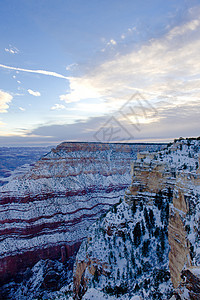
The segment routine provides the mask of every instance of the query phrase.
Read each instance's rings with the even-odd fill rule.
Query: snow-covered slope
[[[169,299],[171,293],[172,287],[170,283],[170,275],[168,265],[168,259],[169,247],[168,243],[167,232],[169,209],[169,200],[170,194],[166,191],[154,198],[154,204],[148,204],[147,198],[145,204],[142,199],[131,206],[124,202],[113,207],[112,211],[108,212],[106,216],[101,220],[97,221],[96,225],[92,227],[88,236],[88,240],[82,243],[76,258],[76,266],[74,272],[74,291],[77,296],[77,299],[81,299],[81,294],[88,288],[94,288],[115,297],[126,295],[132,296],[136,295],[140,295],[145,299]]]
[[[173,292],[182,299],[199,299],[200,295],[196,284],[199,280],[192,270],[200,271],[200,241],[199,237],[200,227],[200,170],[199,165],[200,139],[181,139],[170,145],[164,150],[153,153],[144,152],[138,154],[138,159],[134,163],[132,169],[132,183],[125,196],[125,201],[115,206],[91,228],[88,239],[82,243],[77,255],[74,271],[74,292],[76,300],[91,294],[92,290],[94,294],[103,293],[103,297],[120,297],[120,299],[130,299],[137,296],[143,299],[169,299]],[[185,277],[186,287],[180,280]]]

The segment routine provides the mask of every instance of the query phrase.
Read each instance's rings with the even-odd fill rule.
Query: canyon
[[[13,295],[8,299],[64,299],[87,300],[94,299],[146,299],[151,300],[155,299],[174,300],[199,299],[200,295],[200,138],[185,139],[181,138],[167,145],[78,143],[61,143],[24,172],[13,172],[8,183],[1,187],[1,239],[0,243],[1,255],[1,280],[8,283],[4,288],[4,295]],[[18,273],[26,275],[29,271],[28,279],[15,284],[8,282]]]
[[[19,171],[15,170],[11,176],[5,180],[9,181],[0,188],[0,220],[1,226],[0,231],[1,235],[0,240],[0,278],[2,282],[7,282],[20,271],[32,266],[42,259],[59,259],[63,262],[76,254],[82,241],[87,235],[87,229],[102,213],[106,211],[123,196],[125,191],[130,184],[130,166],[138,151],[158,149],[164,145],[144,144],[113,144],[64,142],[53,149],[34,164]]]

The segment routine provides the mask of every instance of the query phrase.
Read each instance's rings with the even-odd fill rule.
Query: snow
[[[83,300],[116,300],[116,297],[114,296],[110,296],[107,294],[106,294],[99,290],[94,288],[89,288],[91,289],[88,289],[82,299]],[[127,295],[124,295],[120,297],[117,297],[117,299],[122,300],[129,300],[127,299],[134,300],[141,300],[141,298],[137,296],[135,296],[130,299]]]
[[[195,269],[195,267],[190,269],[190,270],[192,273],[200,278],[200,265],[197,269],[197,266]]]
[[[129,270],[131,269],[133,273],[126,281],[129,286],[132,287],[131,292],[133,296],[133,289],[136,283],[142,285],[145,279],[150,279],[152,285],[153,283],[152,277],[154,268],[167,270],[168,266],[168,255],[169,247],[165,241],[165,253],[162,259],[162,263],[157,260],[156,249],[158,242],[156,238],[149,233],[145,224],[144,212],[145,211],[138,206],[133,218],[132,212],[129,205],[123,201],[123,202],[116,207],[117,211],[113,210],[109,211],[103,219],[98,221],[90,229],[88,241],[83,242],[76,257],[77,262],[90,260],[97,261],[96,266],[107,265],[106,271],[112,274],[109,280],[112,288],[115,289],[115,285],[119,286],[123,283],[122,276],[129,276]],[[141,244],[137,247],[135,247],[133,242],[134,238],[133,232],[135,225],[139,222],[145,225],[145,232],[142,238]],[[160,212],[159,212],[157,207],[155,207],[151,204],[148,208],[147,204],[147,211],[152,208],[154,216],[155,227],[164,228],[164,223],[162,225]],[[89,287],[101,290],[103,287],[107,286],[108,282],[106,276],[100,276],[99,283],[95,283],[95,286],[89,285]],[[150,271],[148,272],[133,278],[132,276],[138,272],[138,268],[143,268],[145,264],[150,264]],[[149,241],[149,252],[146,257],[141,255],[144,241]],[[160,286],[160,290],[164,295],[169,288],[171,283],[165,284],[163,282]],[[85,276],[91,280],[91,275],[87,269]],[[107,229],[111,227],[112,234],[108,235]],[[132,257],[132,252],[135,260],[135,265],[132,265]],[[148,298],[149,294],[145,292]]]
[[[102,292],[96,289],[92,288],[90,290],[89,288],[83,297],[83,300],[101,300],[105,299],[109,300],[113,300],[115,299],[114,297],[110,297],[106,295]]]

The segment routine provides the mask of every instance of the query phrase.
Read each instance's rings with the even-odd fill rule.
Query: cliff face
[[[89,239],[82,244],[77,256],[74,271],[74,289],[75,299],[81,299],[85,292],[95,288],[105,293],[113,294],[118,296],[123,294],[134,295],[139,295],[144,299],[170,299],[170,287],[168,273],[177,295],[183,299],[199,299],[198,284],[195,289],[195,284],[199,282],[197,276],[190,274],[192,267],[200,268],[200,189],[199,162],[200,144],[199,140],[183,140],[175,143],[164,150],[156,153],[139,153],[137,161],[132,164],[132,183],[125,195],[125,202],[107,214],[104,219],[97,223],[95,228],[91,228]],[[106,265],[107,273],[102,267]],[[163,276],[163,282],[158,281]],[[162,288],[164,281],[166,289]]]
[[[174,287],[182,297],[184,295],[180,287],[184,286],[183,281],[184,274],[191,268],[200,264],[199,253],[200,239],[199,241],[200,225],[200,173],[200,142],[195,140],[183,140],[175,143],[167,150],[156,153],[138,154],[138,161],[134,163],[132,169],[133,177],[131,186],[126,194],[127,201],[130,201],[132,198],[146,193],[153,194],[165,188],[170,188],[173,193],[173,199],[170,207],[168,233],[168,241],[170,246],[169,261],[170,276]],[[199,294],[193,297],[199,297]],[[182,299],[190,299],[188,297]],[[188,282],[192,277],[190,276]]]
[[[197,170],[197,175],[191,174],[182,174],[178,176],[174,190],[173,204],[171,206],[169,228],[169,242],[171,249],[169,256],[169,264],[172,282],[178,294],[184,299],[200,299],[200,290],[198,287],[199,283],[200,261],[200,238],[199,240],[200,232],[200,181],[199,170]],[[198,274],[193,274],[193,269],[199,270]]]
[[[107,210],[123,196],[125,190],[130,183],[130,162],[134,159],[136,152],[145,149],[153,149],[161,146],[145,145],[108,144],[88,143],[63,143],[43,157],[24,173],[15,173],[9,179],[8,183],[1,187],[0,194],[1,199],[0,204],[0,222],[1,226],[0,231],[1,236],[0,243],[0,250],[1,254],[0,263],[0,279],[3,280],[13,276],[16,272],[34,264],[40,259],[53,258],[57,259],[62,257],[63,261],[77,251],[82,240],[87,234],[87,229],[90,224],[94,222],[101,213]]]
[[[169,234],[169,243],[171,247],[171,250],[169,254],[169,264],[171,276],[172,281],[175,288],[177,288],[181,280],[181,272],[183,268],[191,266],[190,244],[187,238],[187,234],[185,226],[186,216],[189,211],[189,205],[188,200],[189,197],[186,198],[185,195],[188,188],[183,188],[182,184],[180,185],[178,180],[177,180],[174,191],[173,202],[170,211]]]
[[[138,155],[138,161],[133,164],[132,169],[133,176],[132,185],[126,193],[126,199],[131,202],[132,198],[145,193],[153,194],[165,188],[170,188],[173,192],[173,201],[170,208],[168,235],[169,244],[171,249],[169,255],[169,265],[171,278],[174,288],[178,287],[181,281],[182,270],[190,267],[195,263],[197,263],[194,258],[193,247],[194,249],[193,243],[198,240],[198,234],[200,230],[199,225],[199,208],[198,210],[200,193],[199,143],[198,141],[189,142],[187,141],[182,141],[174,144],[166,151],[150,154],[146,153]],[[193,232],[193,236],[191,236],[191,232]]]

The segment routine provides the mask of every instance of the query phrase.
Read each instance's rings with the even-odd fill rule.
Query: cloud
[[[126,142],[131,136],[130,142],[163,142],[171,141],[178,136],[188,137],[191,136],[199,136],[199,127],[200,109],[196,106],[189,105],[191,106],[183,106],[175,109],[171,108],[165,109],[163,105],[162,109],[159,112],[160,121],[159,127],[156,121],[151,124],[139,123],[139,131],[135,125],[128,122],[127,119],[120,119],[120,115],[115,114],[111,116],[92,117],[87,120],[77,120],[72,124],[65,124],[61,125],[53,124],[40,126],[29,132],[24,132],[21,136],[13,135],[0,137],[0,144],[5,145],[14,144],[19,145],[22,143],[31,145],[31,143],[40,144],[46,144],[48,145],[54,143],[55,145],[63,141],[97,141],[98,137],[102,142],[115,141]],[[106,127],[106,133],[104,130],[105,135],[101,134]],[[125,133],[129,133],[129,136],[125,135]],[[111,133],[109,136],[109,128]],[[112,130],[114,134],[112,136]]]
[[[189,33],[197,29],[200,25],[200,21],[199,19],[195,19],[193,20],[192,20],[181,26],[177,26],[174,28],[169,32],[168,37],[169,39],[173,39],[175,37],[185,35],[187,33]]]
[[[113,39],[111,39],[110,42],[112,45],[116,45],[118,43]]]
[[[19,110],[23,111],[27,110],[25,108],[21,107],[19,107]]]
[[[19,50],[15,47],[11,47],[13,46],[9,45],[9,48],[5,48],[5,51],[11,54],[18,54],[19,52]]]
[[[50,110],[59,110],[66,109],[66,107],[64,105],[60,104],[56,104],[50,108],[52,109]]]
[[[132,94],[138,91],[147,99],[156,105],[160,98],[167,99],[166,104],[167,108],[175,98],[177,104],[193,101],[198,101],[200,93],[200,87],[198,79],[200,79],[200,63],[199,59],[200,45],[200,23],[199,10],[197,10],[188,16],[191,18],[184,24],[176,27],[172,29],[161,38],[153,39],[139,48],[128,53],[119,55],[99,65],[88,73],[80,77],[69,77],[70,91],[64,95],[60,95],[60,99],[68,103],[73,102],[78,102],[88,98],[99,98],[103,99],[109,104],[113,103],[114,108],[123,98],[125,102]]]
[[[133,28],[128,28],[126,32],[121,34],[121,39],[124,40],[126,38],[131,37],[135,32],[137,35],[138,31],[136,27],[131,27]]]
[[[107,42],[107,46],[116,46],[117,44],[117,43],[114,39],[110,39],[110,40],[111,41]]]
[[[0,67],[5,69],[16,70],[17,72],[21,71],[31,73],[41,74],[44,75],[51,76],[59,78],[67,79],[69,78],[58,73],[44,70],[36,70],[26,69],[15,67],[8,66],[1,64],[0,63]]]
[[[131,27],[133,28],[128,28],[128,32],[132,33],[133,31],[137,31],[136,27]]]
[[[60,100],[64,101],[68,103],[77,102],[81,100],[79,99],[86,99],[97,98],[101,96],[100,91],[94,85],[93,87],[93,83],[90,78],[81,78],[69,77],[70,89],[70,94],[60,95]]]
[[[72,124],[54,125],[44,125],[37,128],[30,132],[30,135],[48,137],[47,140],[52,141],[58,140],[61,141],[67,140],[80,141],[98,141],[99,138],[101,142],[116,141],[126,142],[130,138],[131,142],[142,141],[156,141],[160,140],[167,141],[172,140],[178,136],[199,136],[199,125],[200,111],[197,106],[188,105],[177,108],[175,110],[173,108],[164,109],[164,106],[159,112],[159,127],[155,120],[151,124],[143,122],[143,123],[135,119],[135,122],[130,123],[127,118],[121,119],[119,113],[111,116],[92,117],[87,120],[77,120]]]
[[[12,95],[11,95],[8,93],[1,90],[0,91],[0,113],[6,113],[9,107],[9,103],[11,102],[13,98]]]
[[[74,63],[69,65],[66,67],[67,72],[68,71],[70,71],[75,69],[78,65],[77,63]]]
[[[28,91],[28,93],[32,95],[37,97],[42,95],[39,93],[41,92],[31,90],[31,89],[26,90]]]

